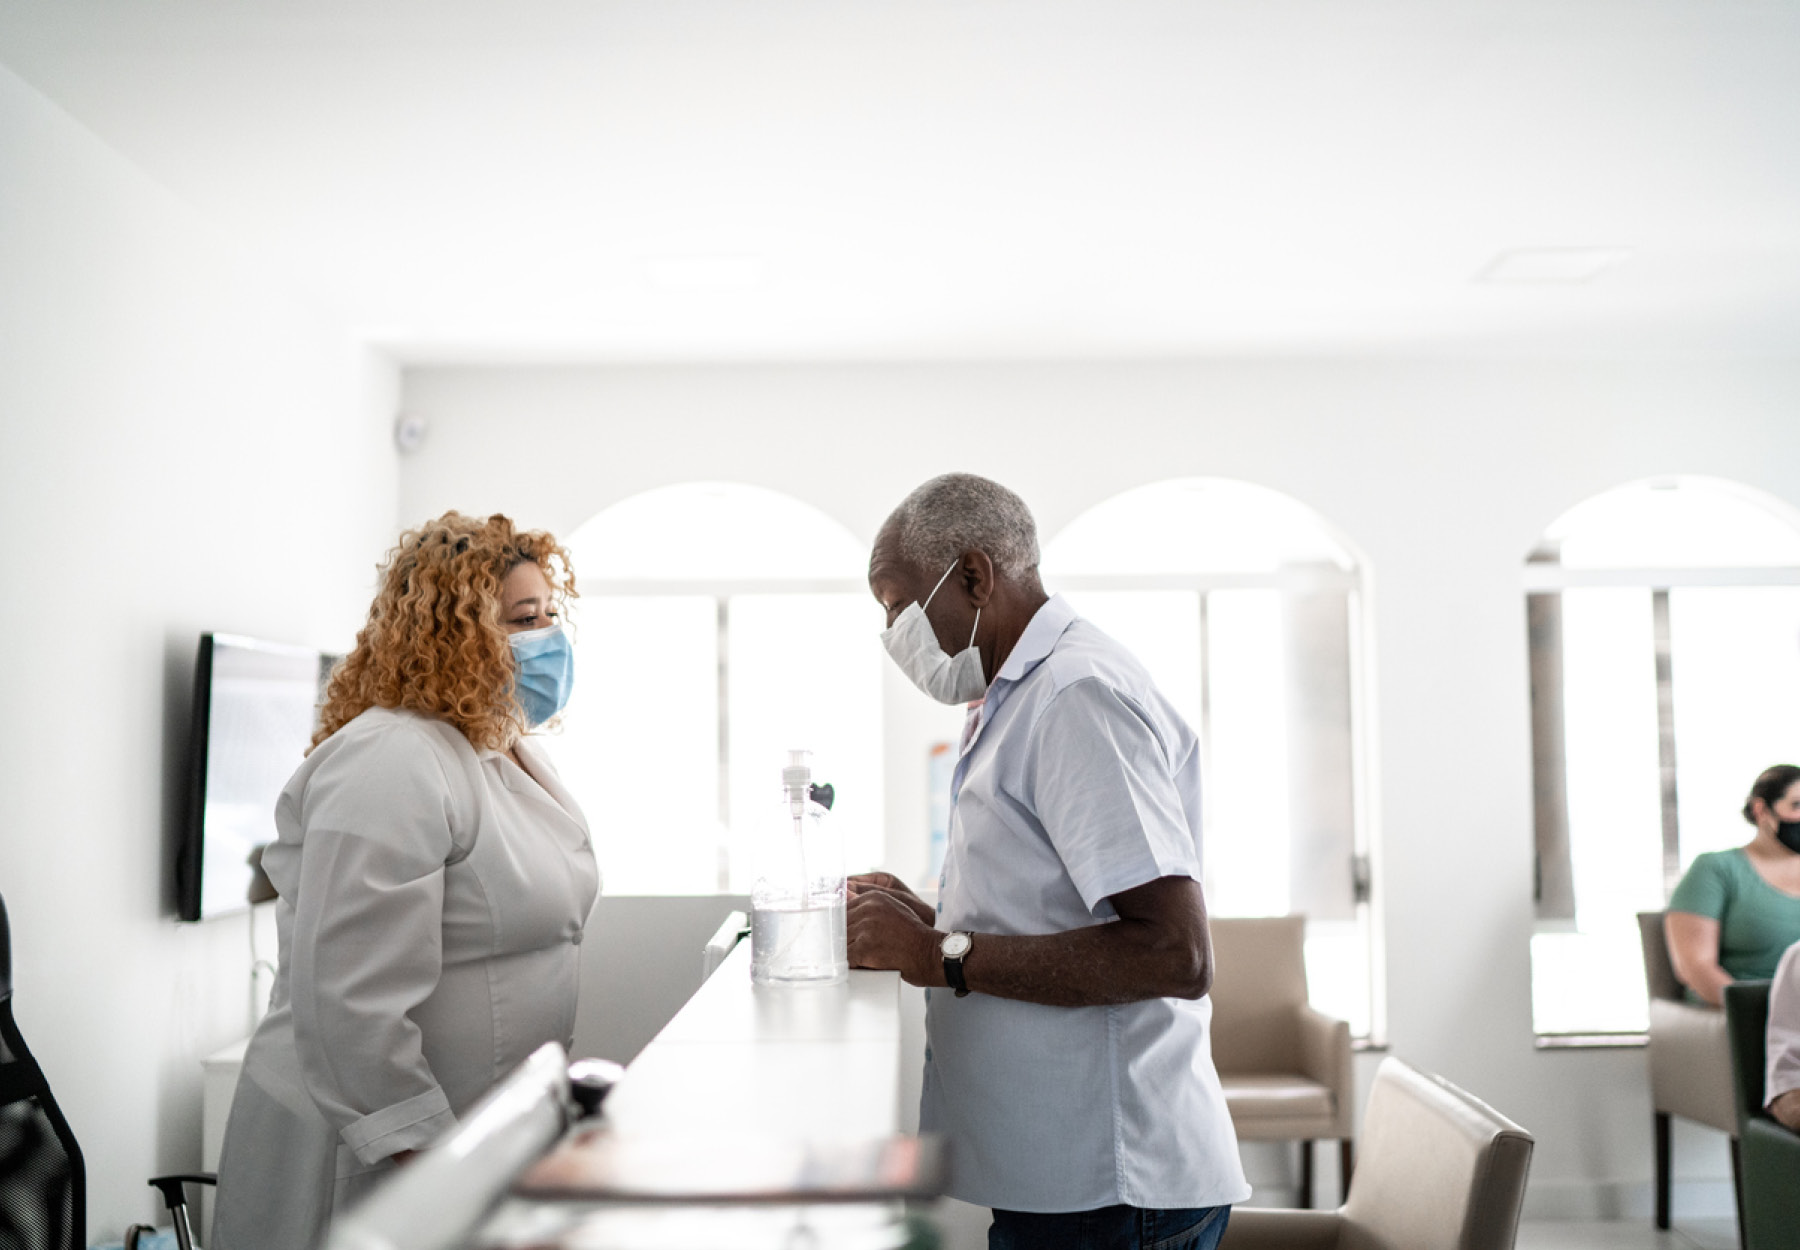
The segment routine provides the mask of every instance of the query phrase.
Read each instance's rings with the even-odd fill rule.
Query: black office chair
[[[82,1250],[86,1245],[86,1184],[84,1160],[72,1130],[55,1101],[42,1072],[25,1043],[13,1016],[10,930],[4,900],[0,896],[0,1244],[28,1250]]]
[[[195,1250],[196,1244],[186,1205],[185,1184],[217,1185],[216,1173],[188,1173],[151,1178],[148,1183],[161,1193],[169,1211],[179,1250]],[[155,1232],[149,1225],[132,1225],[124,1236],[124,1250],[138,1250],[141,1236]]]

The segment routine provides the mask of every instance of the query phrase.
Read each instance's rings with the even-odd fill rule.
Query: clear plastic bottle
[[[752,978],[760,984],[830,984],[846,980],[848,969],[845,932],[846,879],[841,841],[827,819],[827,809],[814,799],[809,751],[791,751],[782,775],[782,797],[779,810],[768,817],[758,832],[757,875],[752,891]]]

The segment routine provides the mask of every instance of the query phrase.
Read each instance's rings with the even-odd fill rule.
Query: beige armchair
[[[1214,955],[1212,1042],[1214,1058],[1239,1141],[1298,1141],[1301,1145],[1300,1206],[1311,1207],[1313,1200],[1313,1141],[1338,1140],[1344,1189],[1347,1194],[1353,1165],[1354,1091],[1349,1025],[1320,1013],[1309,1005],[1304,958],[1304,916],[1273,918],[1213,918],[1210,923]]]
[[[1387,1250],[1507,1250],[1514,1245],[1533,1143],[1532,1135],[1452,1084],[1390,1057],[1379,1068],[1364,1117],[1361,1161],[1344,1204],[1334,1212],[1234,1208],[1220,1250],[1330,1250],[1377,1247]]]
[[[1678,1115],[1727,1133],[1730,1142],[1734,1184],[1742,1227],[1742,1181],[1729,1040],[1723,1011],[1689,1001],[1673,967],[1667,948],[1663,911],[1638,913],[1649,1003],[1649,1035],[1648,1050],[1654,1130],[1655,1184],[1655,1227],[1670,1228],[1670,1116]]]

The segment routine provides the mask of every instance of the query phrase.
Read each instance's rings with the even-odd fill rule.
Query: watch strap
[[[948,986],[954,990],[956,997],[964,997],[970,994],[964,974],[964,960],[970,947],[965,947],[963,953],[954,957],[947,955],[943,957],[944,974]]]

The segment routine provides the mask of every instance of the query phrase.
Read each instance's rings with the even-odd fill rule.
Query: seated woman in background
[[[276,803],[277,840],[266,848],[262,863],[278,894],[279,967],[269,1011],[249,1043],[222,1147],[213,1250],[311,1250],[323,1243],[332,1217],[448,1128],[495,1082],[547,1040],[570,1044],[575,1021],[579,942],[599,889],[597,868],[583,817],[528,732],[562,710],[572,681],[572,659],[558,615],[574,588],[565,553],[547,533],[517,531],[503,515],[480,520],[451,512],[403,536],[386,560],[378,593],[353,651],[332,673],[313,748]]]
[[[1698,855],[1670,899],[1665,920],[1667,943],[1676,975],[1699,1000],[1721,1006],[1723,987],[1736,979],[1769,979],[1785,950],[1800,939],[1800,767],[1780,765],[1765,770],[1757,779],[1741,813],[1757,832],[1746,846]]]

